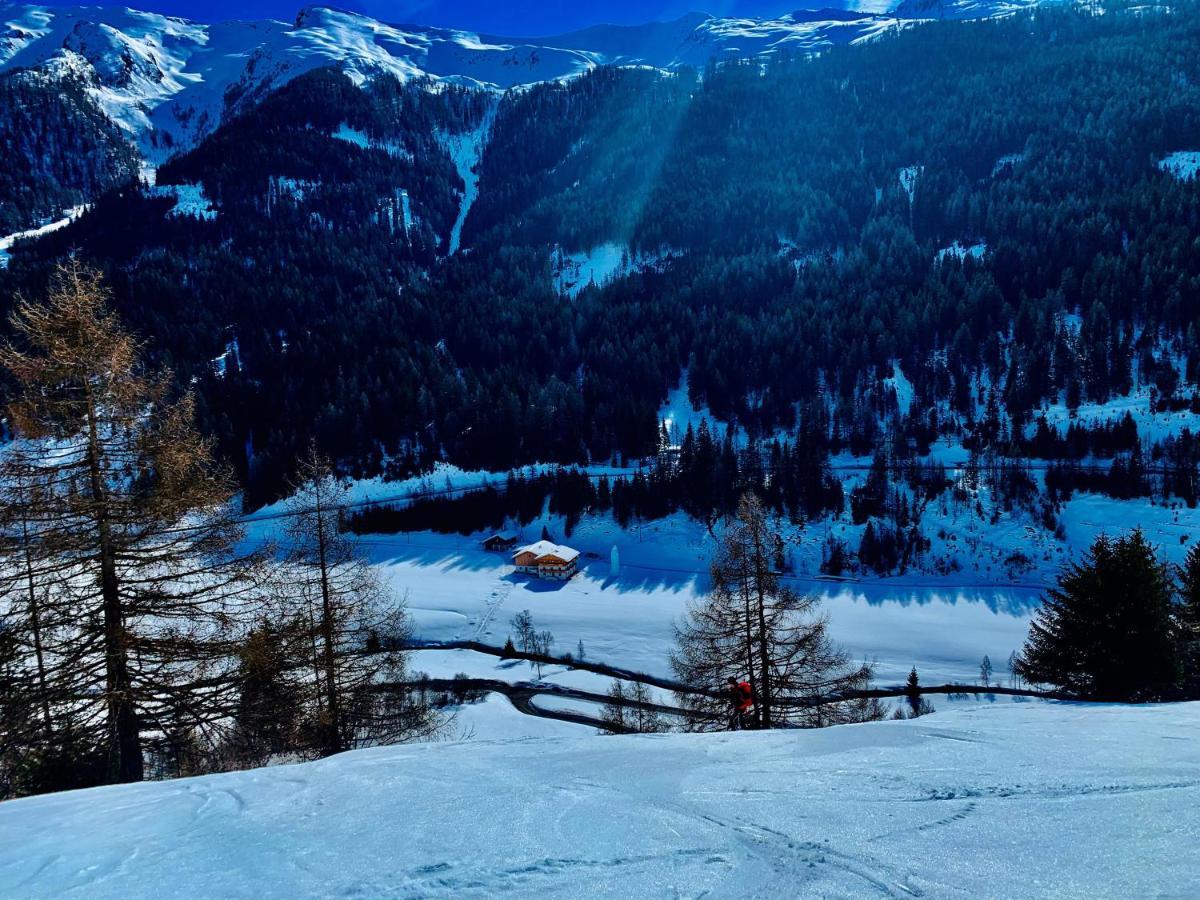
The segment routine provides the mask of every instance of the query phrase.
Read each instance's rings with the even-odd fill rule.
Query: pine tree
[[[231,512],[232,480],[212,459],[209,443],[196,432],[191,395],[171,400],[168,377],[147,375],[141,362],[141,347],[110,311],[100,274],[73,262],[58,270],[45,303],[19,302],[11,320],[16,340],[0,356],[17,385],[9,413],[17,435],[7,454],[2,475],[5,569],[21,574],[11,583],[21,614],[17,643],[31,651],[29,665],[47,728],[60,713],[70,719],[69,744],[104,749],[108,782],[141,781],[146,751],[171,739],[168,723],[181,718],[211,749],[227,721],[234,692],[234,654],[243,612],[255,591],[256,560],[233,551],[241,535]]]
[[[915,665],[910,672],[906,682],[906,692],[905,697],[910,709],[910,717],[915,718],[921,714],[922,699],[918,674]]]
[[[1018,675],[1033,683],[1053,686],[1082,698],[1119,702],[1141,702],[1168,698],[1177,691],[1182,674],[1174,606],[1174,593],[1169,570],[1157,557],[1139,529],[1115,541],[1103,536],[1097,539],[1081,562],[1069,564],[1059,576],[1057,587],[1049,591],[1030,628],[1028,639],[1017,665]]]
[[[758,499],[747,494],[739,504],[737,516],[723,533],[712,568],[713,589],[707,599],[689,605],[684,621],[676,627],[676,647],[671,659],[675,675],[685,684],[707,688],[713,695],[679,694],[679,703],[696,711],[701,721],[724,727],[730,712],[725,686],[729,677],[750,682],[755,694],[755,724],[762,729],[782,724],[825,725],[865,715],[873,718],[883,713],[879,705],[831,704],[822,710],[813,701],[866,687],[870,676],[869,666],[851,667],[845,653],[831,642],[816,597],[801,596],[782,585],[771,564],[773,542],[767,515]]]

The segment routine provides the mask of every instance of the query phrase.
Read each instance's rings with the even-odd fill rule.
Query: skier
[[[732,708],[730,724],[730,730],[745,730],[748,724],[747,715],[754,705],[754,692],[750,683],[746,681],[739,682],[736,678],[731,677],[727,680],[729,700]]]

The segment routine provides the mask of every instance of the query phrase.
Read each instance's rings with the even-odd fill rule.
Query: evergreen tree
[[[906,701],[909,705],[911,717],[917,717],[920,713],[922,699],[920,690],[919,677],[915,665],[910,672],[906,682]]]
[[[1069,564],[1059,576],[1057,587],[1049,590],[1030,628],[1028,639],[1017,665],[1018,675],[1033,683],[1054,686],[1066,692],[1086,699],[1125,702],[1161,700],[1175,695],[1182,675],[1174,605],[1174,591],[1168,567],[1158,559],[1139,529],[1116,540],[1101,536],[1080,562]]]
[[[1185,639],[1193,641],[1200,640],[1200,543],[1196,543],[1190,548],[1178,573],[1181,603],[1180,618],[1185,634]]]
[[[1180,597],[1179,619],[1180,627],[1181,651],[1185,673],[1185,694],[1190,699],[1200,698],[1200,544],[1194,544],[1189,550],[1178,574]]]

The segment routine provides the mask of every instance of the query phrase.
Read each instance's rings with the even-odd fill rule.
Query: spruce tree
[[[1069,564],[1059,576],[1057,587],[1049,590],[1030,628],[1028,639],[1017,665],[1018,675],[1033,683],[1053,686],[1081,698],[1120,702],[1139,702],[1167,699],[1177,692],[1182,674],[1174,602],[1174,588],[1168,567],[1159,559],[1139,529],[1119,539],[1098,538],[1080,562]]]
[[[914,665],[906,681],[906,690],[905,697],[910,709],[910,716],[913,718],[918,717],[921,713],[922,700],[918,673]]]
[[[1200,641],[1200,543],[1196,543],[1190,548],[1178,573],[1180,597],[1181,601],[1180,620],[1185,632],[1185,640]]]
[[[1185,673],[1185,696],[1190,699],[1200,698],[1200,544],[1194,544],[1189,550],[1178,573],[1180,600],[1179,613],[1181,652]]]

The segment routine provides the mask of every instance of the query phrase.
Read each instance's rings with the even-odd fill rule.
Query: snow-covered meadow
[[[636,533],[623,533],[611,523],[592,519],[570,538],[570,545],[601,558],[586,558],[581,574],[565,584],[543,582],[514,573],[506,556],[481,550],[472,539],[426,533],[392,537],[372,536],[363,539],[363,547],[398,595],[406,598],[417,638],[435,641],[475,640],[499,647],[509,635],[511,617],[528,608],[538,626],[554,633],[556,653],[575,652],[581,640],[589,659],[661,676],[670,676],[668,657],[673,644],[672,625],[707,588],[706,567],[711,542],[679,519],[647,524]],[[813,577],[787,579],[796,589],[820,594],[833,634],[855,658],[872,660],[881,683],[898,684],[915,664],[927,683],[976,680],[981,657],[987,653],[1001,670],[1009,654],[1021,646],[1040,593],[1035,587],[957,587],[928,580],[844,583]],[[436,677],[449,677],[467,668],[464,660],[435,660],[424,650],[414,658],[413,667]],[[620,570],[613,576],[609,556],[613,542],[619,547]],[[515,670],[517,681],[532,677],[524,667]],[[510,679],[489,670],[485,676]]]
[[[29,798],[0,804],[0,895],[9,898],[72,898],[136,900],[197,896],[231,898],[496,896],[581,897],[1190,897],[1200,893],[1200,704],[1136,708],[1016,702],[992,707],[967,706],[917,719],[798,732],[561,737],[550,732],[523,740],[414,745],[357,751],[314,763]]]
[[[977,681],[981,659],[988,655],[1001,682],[1008,678],[1008,656],[1022,646],[1043,593],[1063,566],[1102,534],[1117,535],[1140,526],[1168,560],[1178,563],[1200,532],[1200,511],[1176,502],[1167,505],[1078,493],[1061,507],[1061,540],[1023,510],[992,512],[993,502],[983,488],[974,503],[956,504],[946,495],[925,509],[921,527],[932,543],[928,554],[906,574],[889,577],[854,575],[836,579],[820,574],[822,550],[830,537],[857,548],[864,528],[843,517],[796,526],[780,521],[787,543],[788,587],[818,596],[834,637],[854,659],[872,662],[879,685],[898,685],[915,665],[924,684]],[[568,535],[562,517],[546,513],[516,532],[522,541],[538,540],[543,530],[583,553],[580,574],[567,583],[546,583],[514,573],[507,554],[486,552],[480,544],[486,533],[464,536],[431,533],[362,536],[359,543],[396,595],[407,601],[416,638],[427,643],[470,640],[500,646],[510,634],[511,617],[528,608],[538,628],[553,632],[555,654],[577,653],[580,641],[589,660],[669,678],[674,624],[705,591],[716,538],[705,526],[680,514],[622,529],[609,516],[585,516]],[[428,475],[396,482],[354,481],[346,501],[356,505],[425,496],[453,496],[488,485],[502,487],[507,476],[442,465]],[[509,681],[532,680],[531,669],[465,651],[421,650],[412,659],[412,669],[440,679],[460,674]],[[1193,423],[1192,413],[1149,413],[1149,395],[1142,389],[1126,400],[1080,407],[1074,420],[1089,422],[1114,419],[1131,410],[1145,434],[1161,437]],[[707,418],[718,435],[726,428],[689,402],[686,375],[658,413],[672,443]],[[605,677],[553,667],[543,672],[543,680],[602,693],[610,683]],[[250,539],[264,541],[278,534],[283,506],[278,504],[251,515]],[[871,459],[842,454],[831,461],[847,492],[864,477]],[[958,444],[940,442],[930,456],[944,463],[951,474],[965,465],[969,454]],[[911,386],[898,366],[889,380],[901,405],[910,402]],[[1064,430],[1071,418],[1061,404],[1044,410],[1050,425]],[[597,464],[586,469],[593,475],[629,476],[633,469]],[[531,466],[524,475],[550,471],[550,466]],[[620,568],[613,573],[610,560],[615,546]]]

